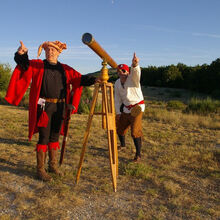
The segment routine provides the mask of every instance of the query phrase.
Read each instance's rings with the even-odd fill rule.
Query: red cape
[[[29,141],[34,134],[38,132],[37,123],[37,103],[39,98],[40,92],[44,71],[44,65],[43,61],[38,59],[39,60],[29,60],[30,64],[27,71],[22,70],[21,66],[17,66],[13,72],[8,88],[5,98],[7,102],[14,105],[18,105],[23,97],[31,82],[29,98]],[[62,63],[65,72],[66,78],[66,82],[67,92],[66,90],[67,97],[66,95],[67,104],[69,104],[70,96],[71,91],[73,91],[73,99],[72,103],[76,109],[71,113],[76,113],[77,111],[83,87],[80,86],[81,78],[81,74],[69,66]],[[70,84],[72,86],[72,90],[70,91]]]

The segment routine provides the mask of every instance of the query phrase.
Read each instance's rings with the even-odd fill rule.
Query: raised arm
[[[134,83],[136,87],[139,87],[140,86],[141,70],[139,64],[139,59],[136,55],[136,53],[134,53],[132,61],[131,70],[131,76]]]
[[[20,45],[16,53],[15,54],[14,59],[17,64],[17,65],[22,66],[20,67],[24,70],[27,70],[29,66],[29,62],[28,53],[27,55],[28,50],[25,45],[24,45],[22,41],[20,41]]]

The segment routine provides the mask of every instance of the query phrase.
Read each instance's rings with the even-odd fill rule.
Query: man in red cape
[[[23,97],[31,82],[29,98],[29,139],[30,141],[33,135],[39,131],[39,139],[36,146],[37,166],[37,170],[38,178],[44,181],[49,181],[53,178],[49,175],[48,175],[44,167],[47,149],[49,152],[49,171],[61,176],[61,174],[57,165],[57,151],[59,148],[59,137],[66,108],[69,104],[75,107],[72,112],[76,114],[81,95],[83,86],[89,86],[95,83],[95,77],[90,77],[86,75],[82,75],[71,67],[65,64],[58,62],[58,57],[62,50],[66,48],[66,44],[58,41],[46,41],[38,48],[38,57],[40,56],[42,49],[44,49],[46,58],[45,60],[38,59],[34,60],[29,60],[27,52],[29,52],[21,40],[20,42],[20,46],[15,54],[15,61],[17,65],[12,75],[5,98],[7,102],[14,105],[18,105]],[[70,104],[70,94],[73,93],[73,97]]]

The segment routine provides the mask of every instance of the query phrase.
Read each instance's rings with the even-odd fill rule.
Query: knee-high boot
[[[56,142],[54,143],[50,143],[48,144],[49,150],[49,160],[48,164],[49,166],[49,172],[57,174],[57,175],[62,176],[62,174],[58,169],[58,163],[57,159],[59,144],[60,143]]]
[[[50,181],[52,178],[51,176],[47,174],[47,171],[46,173],[44,166],[45,168],[45,162],[46,154],[45,150],[37,148],[36,150],[37,164],[37,175],[40,180],[46,181]]]
[[[142,142],[141,137],[137,137],[139,138],[133,138],[134,144],[136,149],[136,153],[134,159],[134,161],[136,161],[140,160],[141,156],[141,152]]]
[[[120,146],[118,148],[119,152],[123,147],[124,150],[125,146],[125,136],[119,135],[118,135],[120,143]]]

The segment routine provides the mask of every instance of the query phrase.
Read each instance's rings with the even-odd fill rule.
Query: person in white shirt
[[[141,70],[139,64],[139,59],[134,52],[134,54],[130,70],[126,64],[122,64],[118,65],[118,70],[117,68],[119,79],[115,82],[114,89],[115,93],[114,97],[115,99],[116,121],[117,132],[120,142],[119,151],[125,147],[125,135],[130,126],[131,128],[131,135],[134,141],[134,144],[136,149],[136,153],[134,158],[134,162],[140,161],[141,157],[142,135],[143,137],[142,128],[142,120],[143,112],[145,111],[145,107],[143,94],[141,88],[140,82],[141,74]]]

